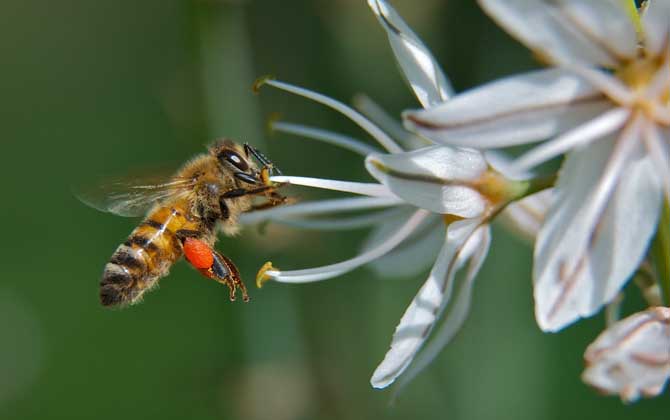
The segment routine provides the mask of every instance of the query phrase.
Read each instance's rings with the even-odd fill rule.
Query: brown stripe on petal
[[[663,367],[670,364],[670,354],[665,357],[659,357],[659,356],[647,353],[632,353],[631,358],[637,362],[652,368]],[[670,349],[667,351],[670,353]]]
[[[525,113],[532,112],[548,111],[554,108],[558,108],[577,105],[586,105],[603,101],[605,103],[606,98],[602,93],[598,92],[593,94],[581,97],[575,100],[564,102],[557,104],[549,104],[507,111],[492,115],[481,117],[459,122],[443,123],[438,124],[427,121],[411,114],[406,114],[404,118],[412,122],[418,127],[428,130],[445,130],[462,128],[466,126],[490,123],[502,119]]]

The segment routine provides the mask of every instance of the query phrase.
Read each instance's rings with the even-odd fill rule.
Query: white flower
[[[659,209],[664,195],[670,199],[670,0],[651,0],[642,15],[639,35],[627,1],[615,0],[584,1],[574,0],[479,0],[482,6],[495,20],[553,67],[503,79],[472,90],[431,109],[405,112],[406,126],[435,141],[448,144],[481,148],[497,148],[549,139],[523,155],[513,164],[520,172],[568,152],[554,195],[554,202],[536,241],[534,271],[536,317],[541,329],[554,332],[582,317],[591,316],[613,299],[640,264],[658,223]]]
[[[632,315],[608,328],[587,349],[585,354],[586,368],[582,376],[585,382],[608,394],[619,394],[623,401],[630,402],[637,400],[640,396],[649,397],[659,395],[670,378],[670,307],[655,307],[645,311]]]
[[[270,219],[305,227],[356,227],[373,224],[377,225],[360,254],[349,260],[322,267],[289,271],[278,270],[268,263],[258,272],[258,286],[271,279],[279,282],[300,283],[332,278],[372,262],[376,271],[392,276],[416,274],[427,264],[433,264],[429,277],[411,302],[396,329],[389,351],[374,373],[370,383],[377,388],[387,387],[406,371],[445,312],[442,324],[398,385],[405,384],[434,359],[460,328],[469,312],[473,282],[488,251],[491,237],[489,222],[510,202],[526,195],[532,186],[528,181],[511,179],[483,154],[472,149],[432,145],[406,151],[390,136],[392,132],[402,144],[411,147],[422,141],[400,129],[368,99],[359,97],[358,102],[384,129],[338,101],[310,91],[273,80],[264,79],[262,83],[300,95],[326,105],[344,114],[366,131],[389,153],[382,153],[354,139],[324,130],[282,122],[273,122],[274,129],[325,141],[367,156],[365,164],[368,171],[380,184],[366,184],[298,177],[272,177],[273,181],[345,191],[374,197],[299,204],[246,215],[246,221]],[[446,78],[428,50],[387,3],[380,0],[372,0],[368,3],[386,30],[400,66],[417,97],[424,106],[432,106],[448,99],[451,89]],[[299,215],[341,211],[353,207],[355,199],[359,209],[383,201],[383,206],[399,208],[372,215],[358,216],[354,219],[321,221],[287,218]],[[521,212],[511,218],[529,227],[537,216]],[[458,270],[466,267],[465,274],[457,279]]]

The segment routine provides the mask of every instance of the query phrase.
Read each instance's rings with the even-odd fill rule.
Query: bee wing
[[[161,179],[155,177],[143,179],[133,178],[110,180],[95,184],[90,187],[74,188],[75,197],[85,204],[95,209],[125,217],[135,217],[144,215],[150,207],[159,202],[167,199],[179,197],[189,192],[194,183],[193,179],[172,178],[166,177]]]

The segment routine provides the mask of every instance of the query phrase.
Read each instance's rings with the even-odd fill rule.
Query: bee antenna
[[[244,150],[248,157],[250,154],[260,162],[263,165],[271,169],[271,171],[275,171],[278,175],[282,175],[282,172],[277,168],[274,165],[270,160],[257,149],[253,147],[247,143],[244,143]]]

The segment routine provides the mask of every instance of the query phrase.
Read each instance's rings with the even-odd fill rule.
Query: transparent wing
[[[149,177],[131,177],[111,179],[88,186],[74,188],[74,195],[85,204],[98,210],[126,217],[135,217],[144,215],[150,207],[159,202],[169,199],[178,198],[189,192],[195,181],[190,178],[153,176]]]

